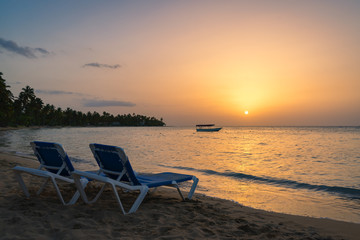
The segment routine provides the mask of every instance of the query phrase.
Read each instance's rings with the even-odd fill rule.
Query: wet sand
[[[146,239],[348,239],[352,240],[360,239],[360,224],[275,213],[245,207],[233,202],[204,196],[196,193],[192,200],[183,202],[175,189],[162,188],[146,197],[136,213],[128,215],[123,215],[109,188],[95,204],[87,205],[80,199],[74,206],[63,206],[57,196],[51,184],[38,197],[34,194],[39,187],[42,179],[31,176],[24,178],[29,187],[31,197],[27,199],[20,188],[11,169],[17,165],[36,168],[39,164],[33,159],[16,156],[6,153],[0,153],[0,170],[1,174],[0,187],[0,206],[1,210],[0,219],[0,239]],[[61,185],[64,195],[69,199],[75,188],[69,185]],[[98,188],[97,184],[91,184],[88,190],[95,193]],[[126,199],[131,200],[134,195],[128,193],[121,195]]]

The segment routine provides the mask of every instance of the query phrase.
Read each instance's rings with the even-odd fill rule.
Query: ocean
[[[20,155],[31,155],[32,151],[29,143],[33,140],[59,142],[73,159],[75,167],[81,170],[97,169],[97,165],[88,146],[90,142],[119,146],[124,149],[136,172],[153,173],[167,171],[196,175],[200,180],[196,193],[204,194],[208,196],[231,200],[250,207],[275,212],[360,223],[360,127],[225,127],[219,132],[197,132],[192,127],[92,127],[74,128],[47,128],[0,131],[0,151],[14,153]]]

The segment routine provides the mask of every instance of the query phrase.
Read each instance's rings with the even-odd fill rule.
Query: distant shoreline
[[[27,129],[47,129],[45,128],[51,129],[70,128],[99,128],[103,127],[107,128],[126,127],[140,127],[138,128],[146,127],[144,128],[150,127],[154,127],[158,128],[163,127],[168,127],[166,126],[30,126],[28,127],[24,126],[21,126],[17,127],[0,127],[0,131],[14,130]]]

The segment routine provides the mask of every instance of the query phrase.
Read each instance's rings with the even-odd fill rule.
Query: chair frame
[[[58,185],[57,180],[59,180],[71,184],[75,184],[74,179],[72,179],[71,173],[74,169],[67,154],[65,152],[61,145],[57,143],[35,141],[30,143],[35,155],[39,161],[40,165],[38,169],[31,168],[19,166],[13,168],[16,178],[20,186],[27,198],[30,198],[30,194],[22,176],[24,173],[40,177],[45,178],[45,179],[40,188],[36,193],[36,195],[40,195],[43,191],[49,182],[51,181],[56,191],[58,197],[63,205],[70,205],[75,204],[80,196],[79,190],[77,190],[69,201],[65,201],[63,196]],[[56,166],[46,165],[46,162],[43,158],[39,151],[41,149],[49,149],[57,151],[62,162],[61,166]],[[84,178],[79,179],[79,183],[84,190],[88,182],[88,179]],[[60,175],[64,172],[65,172],[67,176]],[[41,145],[44,144],[49,145],[45,147]]]
[[[193,182],[191,189],[187,196],[189,200],[192,198],[199,180],[196,176],[191,176],[192,179],[176,181],[160,181],[156,182],[151,179],[152,176],[158,176],[162,174],[156,174],[148,176],[136,175],[132,168],[128,158],[123,149],[119,147],[97,144],[90,144],[90,147],[100,168],[99,172],[108,176],[89,174],[85,172],[76,170],[72,172],[72,175],[76,185],[84,202],[90,204],[96,202],[101,195],[106,186],[110,185],[116,199],[124,215],[136,212],[147,194],[150,188],[156,188],[161,186],[176,187],[182,199],[182,200],[186,200],[180,190],[178,183],[185,181],[192,180]],[[98,151],[110,152],[117,155],[122,165],[123,171],[112,171],[105,168],[101,158],[98,153]],[[84,177],[103,183],[103,186],[93,199],[89,200],[84,188],[81,185],[81,177]],[[139,194],[128,211],[126,211],[116,188],[120,188],[126,191],[139,191]],[[152,180],[152,184],[144,182],[147,179]],[[186,175],[176,174],[177,176],[185,176],[189,178],[191,175]],[[109,175],[118,176],[114,179],[109,176]],[[128,181],[123,180],[124,175],[127,177]],[[111,149],[101,149],[101,147],[109,148]],[[176,173],[164,173],[167,174],[174,174]]]

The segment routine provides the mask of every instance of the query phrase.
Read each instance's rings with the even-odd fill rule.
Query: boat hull
[[[221,130],[223,128],[219,127],[221,128],[205,128],[201,129],[200,127],[200,129],[196,129],[197,132],[216,132]]]

